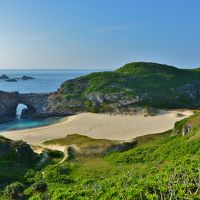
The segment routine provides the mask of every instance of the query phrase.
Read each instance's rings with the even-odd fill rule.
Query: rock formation
[[[18,105],[19,101],[19,93],[17,92],[10,92],[12,93],[0,91],[0,122],[8,121],[12,119],[16,112],[16,106]]]
[[[35,79],[35,78],[28,76],[23,76],[19,79],[22,80],[31,80]]]
[[[0,91],[0,122],[4,122],[12,120],[16,117],[16,111],[18,104],[22,103],[23,104],[27,106],[27,109],[23,110],[22,113],[22,117],[25,118],[36,118],[54,116],[58,116],[61,114],[54,112],[52,112],[49,108],[50,103],[48,98],[52,95],[49,93],[37,93],[21,94],[17,92],[6,92]]]
[[[4,73],[1,77],[0,75],[0,80],[5,80],[10,78],[6,75]]]
[[[5,80],[7,82],[17,82],[19,80],[17,78],[14,78]]]

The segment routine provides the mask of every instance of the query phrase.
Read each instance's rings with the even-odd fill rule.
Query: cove
[[[34,128],[39,127],[41,127],[53,124],[54,123],[59,122],[61,118],[59,117],[52,117],[48,118],[38,119],[34,119],[28,120],[30,119],[20,119],[16,118],[15,120],[8,122],[4,123],[0,123],[0,135],[1,133],[1,132],[8,131],[18,130]]]

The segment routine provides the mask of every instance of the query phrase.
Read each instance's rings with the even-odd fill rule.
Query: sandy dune
[[[64,118],[61,122],[54,124],[49,126],[31,129],[7,132],[2,132],[1,134],[6,137],[15,140],[23,140],[30,144],[39,145],[43,142],[52,139],[64,137],[69,134],[73,134],[76,133],[86,135],[95,138],[101,138],[117,140],[129,140],[136,137],[149,134],[162,132],[167,130],[173,128],[175,122],[191,115],[193,112],[188,110],[182,111],[172,110],[174,111],[164,111],[159,115],[155,116],[151,116],[145,117],[141,115],[134,116],[126,115],[116,115],[100,114],[84,113]],[[185,116],[179,116],[178,113],[179,113]]]

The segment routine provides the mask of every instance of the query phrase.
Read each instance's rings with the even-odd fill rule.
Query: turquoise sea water
[[[25,75],[30,76],[36,78],[32,80],[12,82],[7,82],[4,80],[0,80],[0,90],[11,92],[13,91],[17,91],[21,93],[41,93],[52,92],[56,91],[63,82],[70,79],[84,75],[88,74],[91,72],[95,72],[92,70],[0,70],[0,76],[4,74],[5,74],[11,78],[19,78]],[[19,119],[19,115],[14,121],[0,124],[0,132],[5,131],[16,130],[48,125],[58,121],[60,119],[58,118],[37,119],[31,120],[23,120]],[[20,114],[20,110],[24,107],[21,104],[18,108],[17,113]]]
[[[40,119],[36,120],[38,119],[30,120],[23,120],[17,119],[13,121],[5,123],[0,124],[0,132],[7,131],[18,130],[22,129],[26,129],[38,127],[49,125],[57,122],[62,118],[58,118],[54,117],[56,118],[51,117],[53,118]]]

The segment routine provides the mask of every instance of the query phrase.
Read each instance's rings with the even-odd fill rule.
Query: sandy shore
[[[37,128],[25,130],[21,130],[8,132],[3,132],[0,134],[13,140],[23,140],[30,144],[39,145],[43,142],[49,140],[64,137],[69,134],[74,134],[76,133],[86,135],[95,138],[101,138],[117,140],[129,140],[135,138],[135,137],[149,134],[162,132],[173,128],[175,122],[191,115],[194,112],[186,110],[182,111],[172,110],[174,111],[166,111],[159,115],[155,116],[151,116],[145,117],[141,115],[134,116],[124,115],[116,115],[100,114],[84,113],[64,118],[62,121],[55,124],[44,127]],[[179,116],[178,113],[179,113],[185,116]]]

